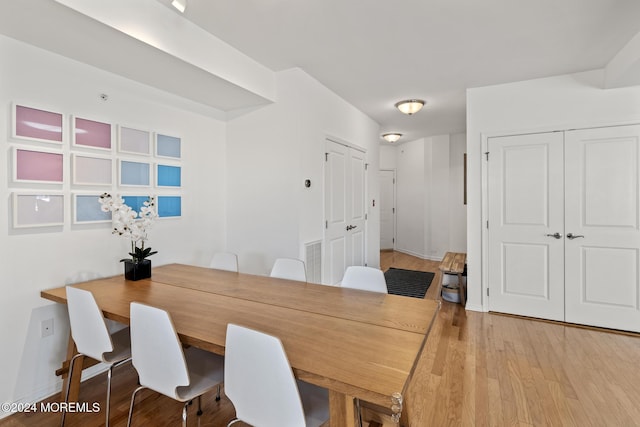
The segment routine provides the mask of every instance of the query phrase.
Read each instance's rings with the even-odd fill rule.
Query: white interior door
[[[395,235],[395,171],[391,170],[380,170],[379,174],[380,180],[380,198],[379,202],[380,216],[380,250],[394,249]]]
[[[489,206],[488,227],[489,309],[495,311],[556,320],[564,320],[564,248],[563,227],[564,218],[563,205],[563,133],[544,133],[536,134],[488,138],[488,200]]]
[[[366,232],[365,189],[366,185],[365,166],[365,157],[363,152],[327,139],[325,155],[325,233],[324,282],[330,284],[338,284],[342,279],[346,267],[353,265],[364,265]]]
[[[570,131],[566,133],[565,155],[567,160],[565,173],[566,191],[566,276],[566,321],[618,329],[640,331],[640,259],[639,202],[640,126],[621,126],[615,127]]]

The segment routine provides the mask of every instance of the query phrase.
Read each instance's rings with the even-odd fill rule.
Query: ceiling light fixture
[[[184,13],[186,9],[187,1],[188,0],[173,0],[171,4],[174,7],[179,11],[182,13]]]
[[[421,110],[425,104],[425,100],[415,99],[410,99],[395,103],[395,107],[399,109],[403,114],[411,115]]]
[[[397,142],[402,136],[402,134],[400,133],[386,133],[382,135],[382,138],[391,143]]]

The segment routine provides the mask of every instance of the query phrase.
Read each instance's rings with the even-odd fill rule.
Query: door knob
[[[553,234],[546,234],[546,236],[551,237],[555,237],[553,238],[558,239],[562,238],[562,236],[559,232],[557,232]]]
[[[584,238],[584,235],[573,235],[572,233],[568,233],[566,237],[571,240],[578,238]]]

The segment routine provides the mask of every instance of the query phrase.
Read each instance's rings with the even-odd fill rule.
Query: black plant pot
[[[125,279],[135,281],[152,277],[151,276],[151,260],[146,259],[141,261],[137,262],[129,260],[124,260],[124,271]]]

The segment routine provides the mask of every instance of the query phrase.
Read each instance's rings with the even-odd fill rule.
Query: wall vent
[[[322,241],[318,240],[319,241],[309,242],[304,244],[305,252],[305,261],[307,277],[308,282],[318,284],[322,283]]]

